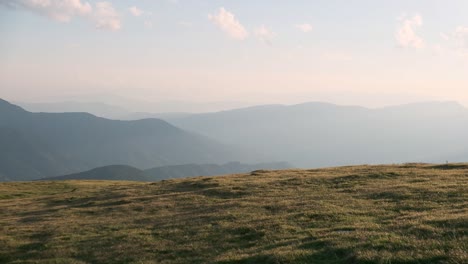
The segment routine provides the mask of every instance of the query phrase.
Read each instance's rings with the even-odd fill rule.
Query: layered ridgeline
[[[135,121],[120,121],[104,119],[85,113],[31,113],[17,106],[0,99],[0,180],[28,180],[67,174],[113,164],[125,164],[139,168],[151,168],[159,166],[194,163],[204,164],[209,163],[220,163],[249,160],[249,153],[218,143],[203,136],[188,132],[178,128],[162,120],[154,119],[147,119]]]
[[[165,119],[179,127],[200,133],[228,144],[235,144],[253,150],[262,150],[270,154],[274,160],[285,160],[299,167],[331,166],[353,164],[392,163],[419,161],[433,162],[460,161],[468,161],[468,110],[457,103],[447,102],[432,102],[373,109],[351,106],[340,106],[323,103],[308,103],[290,106],[276,105],[261,106],[214,113],[198,114],[180,118]]]
[[[191,164],[167,166],[163,166],[145,170],[141,170],[130,166],[122,165],[113,165],[96,168],[88,171],[61,176],[40,179],[43,180],[114,180],[137,181],[156,181],[169,179],[193,177],[196,176],[210,176],[243,173],[259,170],[273,170],[291,168],[291,165],[285,162],[250,164],[244,164],[237,162],[232,162],[221,165],[215,164]]]
[[[98,102],[86,102],[64,101],[66,102],[44,103],[25,103],[21,102],[15,103],[19,106],[30,112],[43,112],[54,113],[77,112],[84,112],[92,114],[96,116],[110,119],[127,120],[135,120],[151,118],[163,119],[166,118],[178,118],[190,115],[189,113],[179,112],[165,112],[161,113],[141,112],[133,112],[121,107],[109,104]],[[155,105],[153,111],[157,110],[157,105]]]

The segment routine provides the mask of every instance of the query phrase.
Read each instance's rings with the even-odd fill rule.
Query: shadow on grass
[[[0,263],[7,263],[11,262],[20,263],[24,263],[28,260],[33,259],[41,259],[42,255],[41,256],[42,252],[46,249],[48,241],[52,238],[53,232],[44,231],[40,232],[31,234],[28,238],[29,243],[22,244],[17,247],[13,249],[7,254],[4,255],[0,254]]]
[[[210,188],[218,187],[220,183],[207,181],[203,181],[186,181],[168,185],[170,186],[167,186],[168,191],[175,192],[189,192],[205,190],[205,189]]]
[[[445,256],[440,256],[426,257],[409,260],[392,259],[384,262],[380,259],[362,259],[356,256],[352,249],[337,248],[320,241],[312,241],[300,246],[304,249],[310,249],[311,253],[291,258],[283,257],[279,257],[272,255],[264,254],[260,254],[235,260],[219,261],[218,264],[252,264],[256,263],[275,264],[285,263],[298,264],[368,264],[381,263],[404,264],[440,263],[445,263],[449,259]]]
[[[45,203],[44,207],[49,209],[41,209],[39,210],[25,211],[17,214],[22,217],[18,222],[25,223],[37,223],[45,220],[47,217],[55,215],[55,216],[62,211],[75,208],[85,209],[90,208],[88,209],[95,208],[94,212],[105,212],[101,209],[109,207],[113,207],[130,203],[130,201],[124,200],[127,196],[120,194],[113,194],[109,195],[93,197],[71,197],[59,199],[52,199],[48,198],[36,201],[39,203]]]
[[[260,254],[235,260],[231,260],[216,262],[219,264],[244,264],[263,263],[267,264],[290,263],[306,264],[307,263],[330,264],[337,263],[359,263],[356,258],[353,252],[345,249],[336,248],[325,242],[312,239],[308,239],[303,241],[301,246],[298,247],[301,249],[308,250],[312,253],[298,256],[278,256],[266,254]],[[279,243],[264,249],[273,249],[289,245],[295,242],[287,242],[285,243]]]
[[[268,264],[274,264],[281,263],[276,260],[273,256],[269,255],[257,255],[253,256],[250,256],[242,259],[236,260],[219,261],[218,264],[257,264],[261,263]]]
[[[244,196],[248,194],[248,192],[241,191],[227,190],[215,188],[213,189],[209,189],[202,192],[203,195],[206,196],[214,198],[223,199],[228,199],[239,198]]]
[[[440,165],[436,165],[428,167],[427,168],[431,169],[448,170],[466,169],[468,169],[468,164],[442,164]]]
[[[111,193],[107,195],[101,195],[89,197],[70,197],[63,199],[44,199],[48,207],[63,207],[63,206],[71,208],[83,208],[97,206],[104,206],[113,205],[114,201],[112,200],[122,199],[128,196],[124,194],[115,193]]]

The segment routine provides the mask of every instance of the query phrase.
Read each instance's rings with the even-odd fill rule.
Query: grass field
[[[311,170],[257,171],[250,174],[163,181],[154,183],[86,181],[0,183],[0,263],[254,263],[468,263],[468,165],[459,164],[443,165],[406,164],[390,166],[361,166]]]

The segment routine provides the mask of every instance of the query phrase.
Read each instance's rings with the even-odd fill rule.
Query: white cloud
[[[144,12],[140,9],[135,6],[129,8],[129,12],[134,16],[137,17],[141,16]]]
[[[80,0],[2,0],[0,3],[9,7],[26,9],[30,11],[50,18],[56,21],[63,22],[67,22],[71,20],[74,16],[85,16],[89,15],[92,11],[92,6],[87,2],[83,2]]]
[[[81,0],[0,0],[0,4],[11,8],[20,9],[24,9],[29,11],[49,18],[59,22],[68,22],[75,17],[83,17],[88,19],[94,23],[97,28],[113,30],[114,31],[120,29],[121,25],[120,17],[110,2],[96,2],[94,9],[89,2],[85,2]]]
[[[307,23],[302,23],[304,24],[299,24],[295,25],[296,28],[305,33],[311,32],[313,30],[313,26],[312,25]]]
[[[424,40],[416,33],[417,29],[423,25],[423,21],[421,15],[415,15],[410,18],[403,16],[399,18],[400,23],[395,34],[395,37],[399,46],[406,48],[424,48]]]
[[[456,45],[460,48],[464,49],[468,49],[468,27],[460,26],[458,27],[457,27],[452,35],[454,36],[452,37],[455,41]]]
[[[458,55],[464,57],[468,57],[468,27],[464,26],[459,26],[452,32],[447,34],[443,33],[440,34],[441,38],[446,41],[452,51],[453,51]]]
[[[218,14],[214,15],[208,15],[209,20],[213,22],[217,26],[232,38],[240,40],[243,40],[247,38],[248,34],[246,30],[239,21],[235,18],[234,14],[227,11],[223,8],[220,8]]]
[[[262,26],[254,30],[254,32],[255,36],[263,42],[267,44],[271,44],[272,39],[277,35],[269,29],[262,25]]]
[[[120,18],[118,14],[110,2],[100,2],[96,3],[96,10],[95,10],[93,18],[95,22],[96,27],[100,29],[106,29],[114,31],[119,30],[121,27],[121,23]]]

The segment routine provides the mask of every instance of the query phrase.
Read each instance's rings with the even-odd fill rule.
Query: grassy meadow
[[[224,264],[247,263],[468,263],[468,165],[460,164],[441,165],[419,164],[381,166],[360,166],[306,170],[264,171],[219,177],[201,177],[157,182],[153,183],[90,181],[40,182],[22,182],[0,183],[0,263],[215,263]]]

